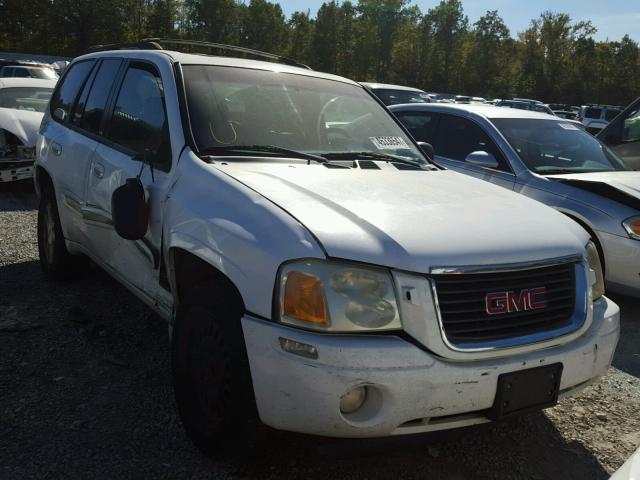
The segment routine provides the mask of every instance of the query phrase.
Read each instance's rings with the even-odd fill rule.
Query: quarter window
[[[160,163],[168,161],[170,154],[168,135],[168,127],[165,114],[163,88],[160,76],[153,68],[145,64],[134,64],[128,68],[116,100],[109,130],[107,135],[113,142],[130,149],[137,154],[149,155],[151,160]]]
[[[62,80],[62,82],[54,93],[50,103],[50,110],[53,117],[59,121],[65,121],[69,115],[71,108],[77,97],[79,92],[83,85],[93,65],[94,61],[85,61],[74,64],[70,67],[67,73]]]
[[[71,122],[83,129],[93,133],[100,134],[99,130],[106,106],[110,91],[121,63],[120,59],[107,59],[102,62],[90,88],[88,95],[84,92],[74,111]],[[86,86],[85,91],[89,89],[89,81]]]

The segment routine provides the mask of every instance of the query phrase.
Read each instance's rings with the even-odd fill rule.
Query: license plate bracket
[[[489,419],[498,420],[553,406],[557,403],[563,366],[562,362],[499,375],[496,394],[494,404],[489,413]]]

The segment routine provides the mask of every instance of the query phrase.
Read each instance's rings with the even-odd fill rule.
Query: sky
[[[620,40],[626,32],[636,41],[640,42],[640,0],[478,0],[462,0],[464,11],[472,24],[488,10],[497,10],[511,31],[511,35],[515,37],[517,33],[526,29],[532,19],[538,17],[543,11],[548,10],[569,14],[574,21],[591,20],[598,31],[594,37],[598,40]],[[310,10],[313,17],[324,0],[270,0],[280,4],[285,14],[289,16],[292,12]],[[438,4],[440,0],[412,0],[412,4],[418,5],[423,13]]]

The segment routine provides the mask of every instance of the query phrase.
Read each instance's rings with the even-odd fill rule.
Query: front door
[[[105,130],[105,141],[98,146],[93,157],[87,192],[87,206],[94,214],[87,222],[92,244],[91,248],[113,273],[149,298],[157,298],[157,293],[162,235],[162,212],[161,207],[168,189],[171,153],[165,104],[161,76],[151,63],[135,61],[128,65],[114,103],[112,112]],[[136,241],[123,239],[116,232],[112,224],[111,201],[114,190],[125,183],[127,178],[138,177],[144,186],[151,212],[150,224],[145,237]]]
[[[483,129],[480,125],[468,119],[456,115],[442,114],[438,124],[436,139],[433,145],[436,157],[436,162],[442,166],[502,186],[510,190],[514,188],[515,176],[501,151],[496,144]],[[480,151],[485,152],[494,156],[498,163],[497,168],[489,168],[476,165],[464,161],[470,153]]]

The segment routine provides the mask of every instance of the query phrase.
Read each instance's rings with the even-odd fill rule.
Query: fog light
[[[353,389],[341,397],[340,402],[340,409],[341,413],[345,414],[349,414],[354,412],[361,408],[365,401],[367,397],[367,386],[361,386]]]

